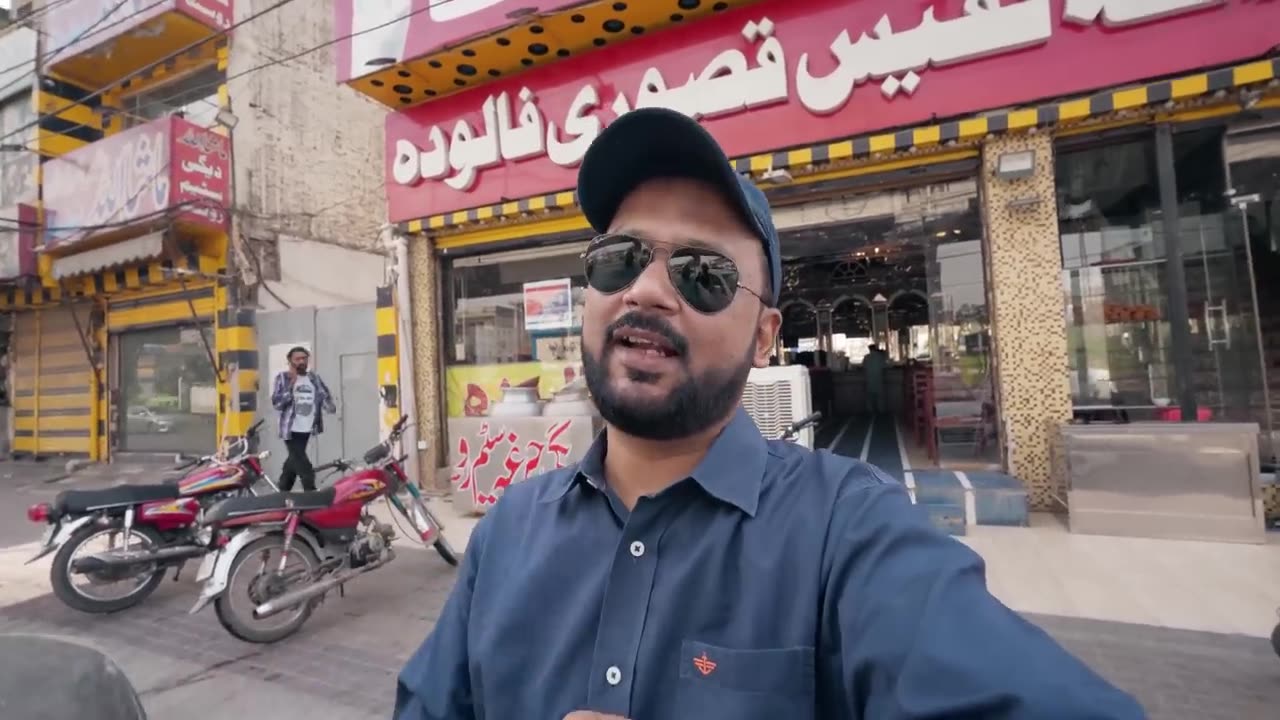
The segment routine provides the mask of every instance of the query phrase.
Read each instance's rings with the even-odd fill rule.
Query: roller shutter
[[[16,314],[12,344],[13,362],[14,452],[42,455],[61,453],[89,455],[93,435],[92,394],[94,390],[93,373],[70,308],[50,308]],[[88,323],[82,308],[81,325]]]

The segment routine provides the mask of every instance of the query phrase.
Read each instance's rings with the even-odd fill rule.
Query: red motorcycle
[[[217,552],[206,556],[196,577],[205,586],[191,613],[195,614],[213,601],[219,621],[232,635],[249,642],[266,643],[278,641],[296,633],[328,592],[393,560],[394,528],[373,518],[367,507],[382,496],[410,523],[422,544],[433,546],[450,565],[457,565],[457,556],[442,534],[443,526],[431,512],[402,468],[404,456],[393,454],[407,420],[402,416],[386,440],[365,453],[362,468],[342,460],[317,468],[350,471],[327,488],[309,492],[285,493],[226,500],[209,509],[202,522],[213,530]],[[398,493],[407,492],[408,507]]]
[[[262,421],[257,422],[244,437],[227,444],[222,454],[202,457],[178,456],[185,462],[174,470],[200,469],[176,480],[150,485],[125,485],[99,490],[73,490],[60,493],[53,502],[33,505],[26,511],[29,521],[47,524],[40,550],[27,564],[56,551],[49,574],[54,595],[71,608],[90,613],[114,613],[140,603],[157,589],[169,568],[175,568],[175,581],[186,561],[205,555],[209,545],[199,537],[198,518],[205,508],[225,498],[252,495],[259,480],[276,489],[260,465],[268,452],[252,453]],[[81,555],[88,545],[104,540],[106,549]],[[111,588],[123,591],[113,595]]]

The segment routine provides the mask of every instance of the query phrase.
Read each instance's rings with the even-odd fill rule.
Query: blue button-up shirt
[[[595,710],[638,720],[748,720],[962,718],[1111,719],[1144,717],[1139,704],[1098,677],[1040,630],[997,601],[986,589],[983,560],[971,549],[933,529],[901,485],[866,463],[763,438],[748,415],[740,410],[690,477],[626,509],[604,481],[605,436],[599,438],[579,464],[512,487],[474,530],[456,586],[429,637],[399,675],[395,720],[558,720],[575,709]]]

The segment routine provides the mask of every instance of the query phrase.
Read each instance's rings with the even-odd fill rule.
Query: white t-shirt
[[[290,431],[297,433],[312,433],[315,426],[315,418],[318,410],[316,406],[316,390],[314,385],[307,375],[301,375],[296,378],[292,389],[294,414]]]

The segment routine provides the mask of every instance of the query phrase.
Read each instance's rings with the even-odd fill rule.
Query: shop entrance
[[[1256,296],[1256,312],[1263,378],[1255,384],[1250,405],[1253,417],[1263,428],[1263,457],[1273,463],[1277,461],[1277,432],[1280,428],[1280,337],[1280,118],[1272,117],[1263,121],[1240,125],[1228,132],[1225,145],[1228,180],[1235,212],[1240,215],[1240,227],[1245,238],[1239,245],[1252,267],[1253,292]]]
[[[777,210],[784,261],[784,279],[780,302],[784,318],[777,349],[777,362],[808,367],[814,406],[826,417],[816,436],[815,447],[866,460],[900,478],[905,470],[942,466],[954,469],[998,469],[1001,461],[993,378],[982,229],[977,180],[969,178],[917,187],[851,196]]]
[[[1076,422],[1257,422],[1263,458],[1273,455],[1277,370],[1280,354],[1280,237],[1275,210],[1280,192],[1280,131],[1275,127],[1211,125],[1142,130],[1105,138],[1082,138],[1057,144],[1055,159],[1073,405]],[[1176,216],[1177,244],[1169,242],[1171,216]],[[1176,283],[1173,257],[1181,262]]]
[[[213,347],[213,328],[208,324],[194,326],[167,326],[122,332],[115,335],[119,394],[117,426],[120,450],[131,452],[172,452],[207,453],[216,445],[217,380],[206,347]]]

